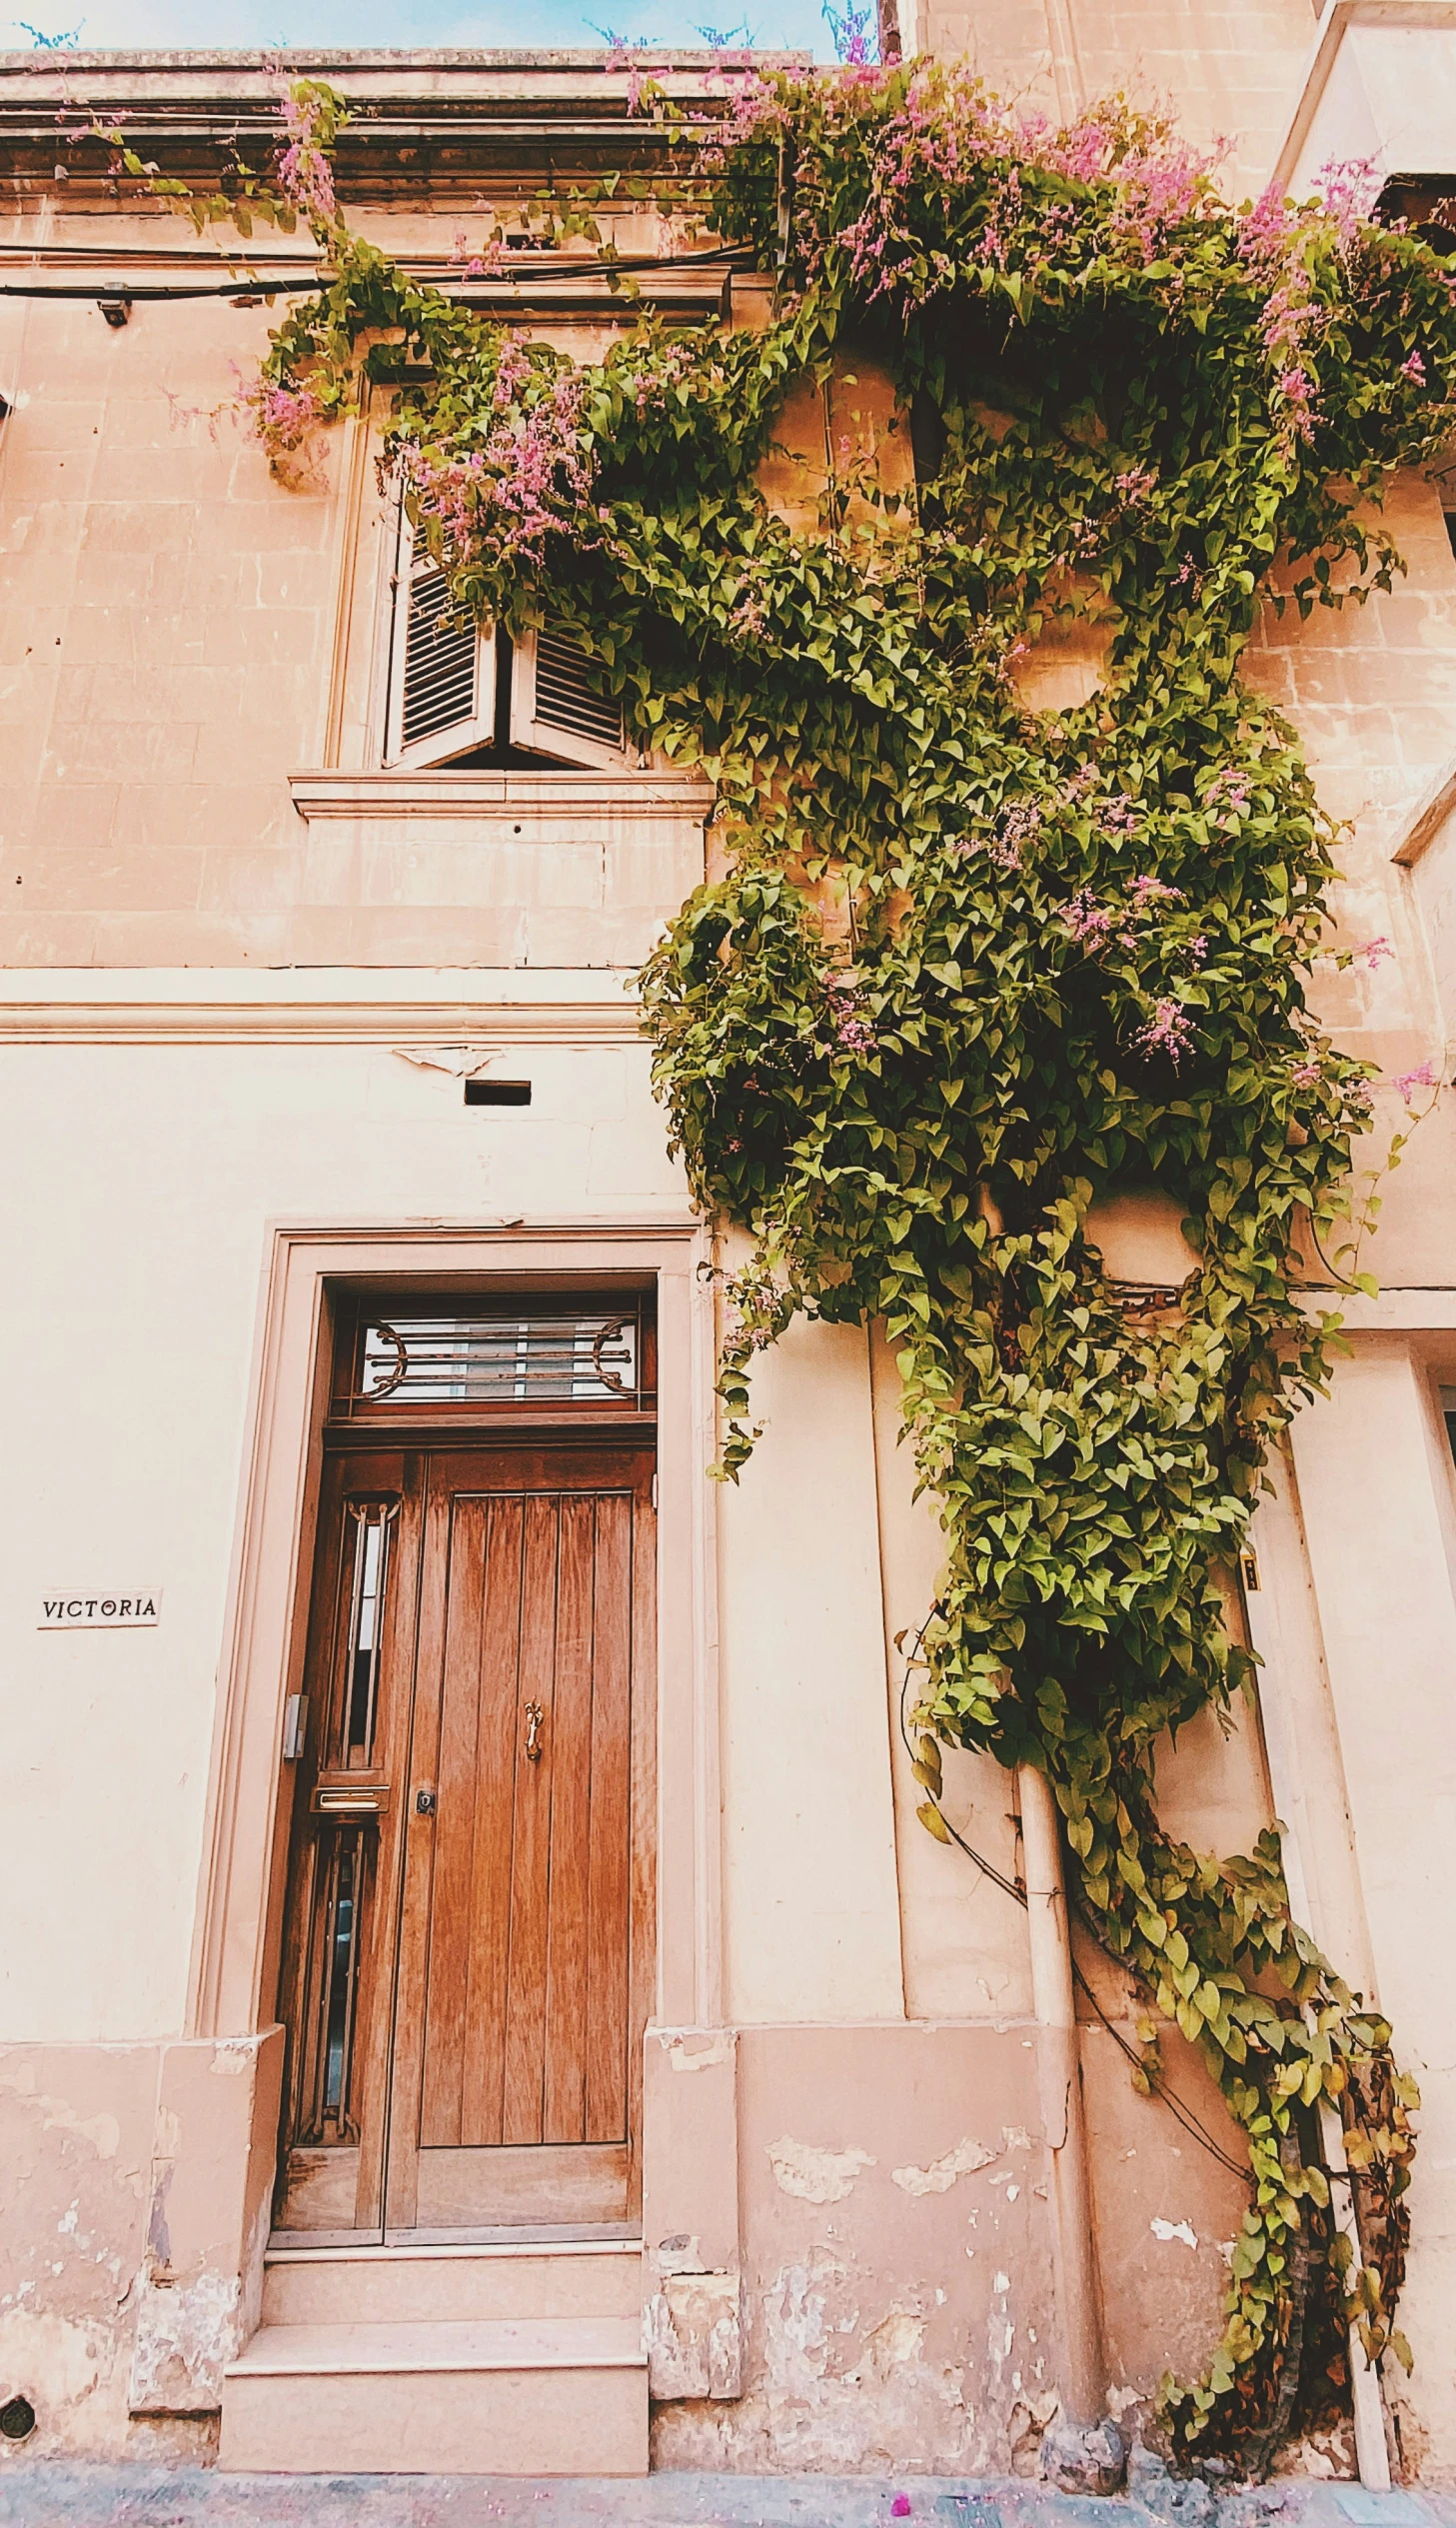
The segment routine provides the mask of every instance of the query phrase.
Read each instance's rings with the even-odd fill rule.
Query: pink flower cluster
[[[628,39],[604,29],[607,34],[609,48],[603,71],[609,75],[626,70],[628,77],[626,101],[628,115],[633,118],[640,112],[645,92],[651,83],[644,77],[644,66],[640,58],[641,52],[648,47],[648,38]]]
[[[1042,829],[1042,812],[1033,802],[1014,802],[1000,810],[992,836],[963,836],[950,841],[949,848],[958,859],[969,860],[983,854],[1003,870],[1014,871],[1022,867],[1022,851],[1035,843]]]
[[[1348,255],[1374,208],[1381,180],[1371,159],[1328,162],[1316,175],[1319,203],[1298,208],[1271,185],[1238,224],[1237,249],[1245,263],[1268,282],[1269,292],[1262,315],[1262,332],[1289,433],[1306,444],[1313,440],[1319,396],[1309,357],[1330,318],[1314,297],[1307,248],[1308,235],[1322,225],[1342,255]],[[1415,351],[1401,368],[1400,375],[1417,385],[1427,382],[1422,354]]]
[[[1412,1092],[1419,1089],[1434,1090],[1440,1085],[1433,1062],[1428,1061],[1407,1073],[1395,1077],[1392,1084],[1405,1103],[1410,1105]]]
[[[1251,804],[1251,778],[1244,768],[1226,765],[1217,770],[1205,794],[1205,808],[1214,812],[1214,822],[1225,832],[1248,812]]]
[[[991,858],[1004,870],[1013,871],[1021,866],[1023,849],[1035,844],[1041,829],[1041,813],[1033,803],[1013,803],[1001,811],[995,834],[988,847]]]
[[[465,280],[499,276],[506,268],[502,242],[498,239],[489,239],[478,249],[472,249],[464,229],[456,232],[450,263]]]
[[[250,437],[272,457],[295,455],[318,424],[324,419],[326,408],[313,390],[288,388],[260,377],[239,392],[235,408],[244,415]]]
[[[692,373],[696,364],[694,351],[688,344],[680,342],[661,346],[656,352],[652,366],[620,371],[620,380],[628,397],[640,415],[652,410],[665,408],[672,389]]]
[[[1157,487],[1158,477],[1153,469],[1146,467],[1135,467],[1114,478],[1114,486],[1124,508],[1133,509],[1145,506],[1150,495]]]
[[[555,532],[581,533],[580,520],[591,504],[596,464],[581,444],[580,427],[584,388],[580,375],[569,371],[542,381],[535,401],[519,400],[522,387],[539,381],[518,342],[504,346],[494,394],[498,415],[480,444],[460,454],[441,458],[407,445],[400,458],[417,517],[437,527],[447,564],[481,549],[497,561],[536,570],[544,563],[547,537]]]
[[[1296,222],[1290,205],[1281,191],[1272,183],[1237,223],[1236,249],[1242,260],[1251,265],[1265,266],[1278,262],[1286,254]]]
[[[1164,1055],[1177,1067],[1194,1046],[1194,1032],[1183,1006],[1170,996],[1156,1001],[1153,1015],[1135,1035],[1134,1044],[1147,1056]]]
[[[320,124],[327,110],[323,100],[291,89],[283,97],[280,110],[287,138],[276,159],[276,173],[282,193],[316,230],[334,225],[338,215],[333,170],[330,157],[318,138]]]
[[[1382,176],[1375,160],[1368,156],[1357,159],[1327,162],[1317,171],[1315,182],[1325,217],[1333,222],[1341,247],[1347,250],[1353,244],[1359,227],[1372,218],[1381,188]]]
[[[1213,160],[1190,152],[1161,126],[1115,106],[1095,109],[1072,125],[1055,130],[1043,116],[1016,116],[967,75],[935,71],[916,75],[902,103],[872,135],[867,194],[862,211],[832,241],[848,254],[853,281],[870,299],[911,290],[919,303],[955,282],[959,261],[1039,272],[1070,255],[1089,211],[1109,223],[1113,239],[1146,261],[1162,251],[1178,226],[1213,205],[1208,179]],[[966,239],[961,255],[923,250],[924,204],[940,211],[953,234],[957,201],[978,169],[988,172],[986,207],[980,229]],[[1112,190],[1098,205],[1030,198],[1024,180],[1030,171]],[[796,223],[803,246],[815,206],[805,197],[799,204]],[[829,241],[820,236],[809,254],[810,265]]]
[[[746,589],[735,600],[728,619],[731,635],[735,640],[750,643],[761,638],[767,629],[767,616],[759,599]]]
[[[1104,947],[1117,929],[1119,917],[1097,902],[1089,887],[1080,888],[1063,911],[1062,920],[1072,939],[1091,954],[1096,954]]]
[[[1113,232],[1131,244],[1142,261],[1151,262],[1163,254],[1173,231],[1197,214],[1214,161],[1170,140],[1157,148],[1137,148],[1124,152],[1116,166],[1120,197],[1112,221]]]
[[[1099,900],[1089,886],[1080,887],[1061,912],[1061,921],[1073,941],[1090,955],[1097,955],[1114,939],[1127,951],[1137,946],[1137,934],[1126,926],[1139,915],[1155,915],[1160,907],[1183,903],[1183,892],[1148,874],[1141,874],[1129,883],[1123,903],[1110,905]],[[1186,949],[1194,965],[1202,964],[1207,954],[1207,940],[1201,935]]]

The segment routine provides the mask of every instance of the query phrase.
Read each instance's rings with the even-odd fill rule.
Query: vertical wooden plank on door
[[[584,2138],[615,2141],[628,2137],[627,2061],[630,2025],[630,1807],[633,1581],[632,1555],[633,1501],[627,1494],[599,1495],[596,1524],[595,1605],[590,1810],[582,1840],[590,1887],[586,1965],[588,2035]]]
[[[553,1815],[549,1889],[543,2141],[575,2144],[585,2138],[589,1996],[590,1847],[598,1788],[593,1767],[595,1664],[594,1634],[597,1498],[591,1492],[582,1497],[562,1496],[559,1593],[552,1732],[542,1762]]]
[[[480,1711],[477,1746],[475,1865],[471,1899],[466,2048],[461,2127],[461,2142],[475,2146],[500,2144],[503,2134],[506,2017],[509,1973],[514,1827],[514,1768],[523,1607],[525,1511],[521,1496],[491,1494],[486,1503],[484,1604],[480,1661]]]
[[[544,2095],[545,2008],[551,1851],[551,1780],[546,1761],[531,1761],[526,1751],[531,1730],[530,1703],[541,1704],[541,1732],[549,1746],[553,1729],[561,1517],[559,1495],[542,1492],[526,1497],[520,1662],[515,1720],[514,1799],[514,1854],[506,2026],[503,2140],[509,2145],[541,2142]]]
[[[418,2150],[431,1924],[435,1817],[417,1809],[416,1790],[435,1786],[439,1761],[442,1679],[448,1613],[450,1548],[454,1497],[450,1461],[431,1458],[428,1467],[421,1562],[416,1680],[408,1757],[400,1785],[400,1839],[403,1844],[385,2199],[385,2228],[408,2229],[415,2225],[418,2189]]]
[[[424,2051],[419,2139],[422,2145],[456,2145],[462,2140],[462,2108],[467,2044],[467,2002],[477,1815],[485,1560],[486,1504],[479,1496],[461,1495],[450,1504],[444,1664],[436,1771],[430,1935],[424,2008]]]

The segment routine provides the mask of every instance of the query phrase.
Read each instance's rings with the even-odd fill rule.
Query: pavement
[[[400,2476],[316,2477],[227,2474],[193,2466],[71,2464],[0,2458],[0,2528],[1456,2528],[1456,2491],[1422,2488],[1375,2496],[1356,2485],[1289,2478],[1212,2497],[1201,2487],[1167,2481],[1150,2494],[1101,2499],[1064,2495],[1025,2480],[727,2475],[666,2471],[639,2479],[549,2479]]]

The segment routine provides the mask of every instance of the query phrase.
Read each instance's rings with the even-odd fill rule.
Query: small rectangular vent
[[[473,720],[476,712],[479,641],[477,626],[471,617],[453,612],[445,571],[433,569],[418,572],[411,580],[405,651],[401,732],[403,747],[409,748]]]
[[[483,1079],[468,1079],[465,1084],[464,1094],[466,1106],[518,1108],[530,1107],[532,1100],[532,1082]]]
[[[582,1315],[543,1308],[535,1311],[381,1318],[366,1321],[358,1395],[361,1402],[512,1402],[553,1399],[634,1401],[637,1397],[641,1348],[636,1301],[620,1312]]]
[[[590,663],[581,644],[559,628],[544,626],[537,636],[534,717],[539,725],[607,746],[621,748],[625,741],[622,703],[599,693],[592,684]]]

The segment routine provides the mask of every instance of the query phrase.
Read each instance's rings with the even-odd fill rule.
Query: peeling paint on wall
[[[766,2147],[776,2185],[783,2193],[819,2206],[844,2200],[850,2194],[859,2171],[875,2164],[873,2155],[853,2146],[840,2151],[812,2146],[785,2134]]]
[[[932,2161],[928,2167],[905,2166],[891,2171],[893,2182],[912,2197],[944,2193],[962,2176],[972,2174],[990,2164],[998,2154],[968,2135],[951,2151]]]
[[[648,2299],[644,2319],[644,2343],[649,2359],[650,2392],[658,2399],[695,2398],[735,2399],[741,2391],[741,2341],[738,2276],[725,2272],[663,2274],[659,2289]]]
[[[243,2338],[241,2279],[211,2269],[182,2285],[144,2273],[134,2302],[136,2327],[129,2392],[129,2406],[133,2413],[206,2413],[218,2407],[224,2369],[240,2349]]]

